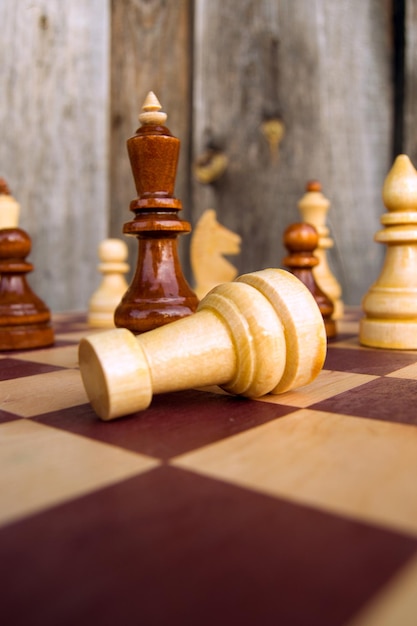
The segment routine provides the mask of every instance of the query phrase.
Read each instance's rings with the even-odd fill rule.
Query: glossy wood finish
[[[183,218],[190,221],[191,205],[189,200],[191,169],[191,157],[190,150],[192,113],[191,80],[193,59],[192,48],[193,13],[193,0],[177,0],[173,2],[163,2],[159,0],[110,0],[111,21],[110,44],[110,115],[109,192],[110,196],[109,233],[110,237],[119,237],[127,218],[124,211],[133,197],[134,189],[125,140],[131,136],[142,101],[150,89],[155,92],[169,114],[169,126],[173,134],[181,139],[181,148],[175,188],[177,197],[183,202]],[[179,251],[182,267],[190,280],[188,255],[184,253],[190,243],[190,237],[181,237]],[[129,259],[137,259],[137,241],[130,237],[126,239],[129,249]]]
[[[197,309],[198,299],[185,279],[180,264],[177,247],[177,235],[191,232],[191,224],[178,218],[178,211],[182,209],[181,201],[174,197],[174,191],[180,144],[179,139],[173,136],[164,124],[166,117],[152,91],[145,101],[140,118],[142,125],[126,143],[138,197],[131,202],[130,209],[136,216],[124,225],[123,233],[138,237],[138,254],[136,272],[129,288],[115,312],[115,326],[130,329],[135,334],[148,331],[192,314]]]
[[[31,249],[31,241],[26,232],[18,228],[0,229],[0,350],[8,350],[34,348],[54,344],[54,334],[50,322],[50,311],[43,301],[33,292],[26,280],[26,274],[33,269],[33,265],[25,260]]]
[[[289,226],[284,233],[283,242],[289,253],[283,260],[284,267],[286,267],[305,284],[312,294],[322,314],[326,330],[326,334],[328,338],[336,336],[336,323],[332,318],[334,306],[331,300],[322,290],[318,285],[313,274],[313,268],[317,266],[318,260],[313,253],[317,247],[319,238],[317,230],[314,226],[306,223],[297,223]]]

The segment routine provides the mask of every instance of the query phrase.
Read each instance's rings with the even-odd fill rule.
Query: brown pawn
[[[5,228],[0,230],[0,350],[12,350],[44,347],[54,343],[54,334],[50,322],[50,312],[44,303],[32,290],[26,280],[26,274],[33,270],[33,265],[25,260],[31,249],[31,241],[29,235],[19,228]]]
[[[283,242],[289,253],[283,260],[283,264],[297,277],[302,281],[305,286],[309,289],[316,301],[324,320],[327,338],[336,336],[336,324],[332,317],[334,309],[334,305],[328,296],[320,289],[315,280],[312,270],[319,262],[313,253],[317,247],[319,238],[318,233],[315,227],[306,223],[297,223],[290,226],[284,231]]]
[[[174,190],[180,143],[165,126],[166,116],[154,94],[149,92],[138,118],[142,125],[126,143],[138,197],[131,202],[130,209],[135,215],[133,219],[124,225],[123,233],[138,237],[138,255],[136,273],[129,288],[116,309],[114,319],[116,326],[126,328],[136,334],[143,333],[194,313],[198,304],[198,298],[191,289],[183,275],[177,252],[177,235],[191,232],[190,224],[179,219],[178,213],[182,208],[181,201],[174,197]]]

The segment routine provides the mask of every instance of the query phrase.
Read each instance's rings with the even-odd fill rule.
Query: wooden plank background
[[[146,92],[154,89],[168,115],[168,127],[182,142],[176,194],[184,202],[183,216],[194,225],[205,208],[215,208],[219,221],[242,236],[242,254],[232,259],[240,273],[282,264],[282,232],[289,223],[300,220],[297,203],[309,178],[318,178],[331,202],[328,224],[335,242],[329,262],[342,285],[344,302],[357,305],[379,272],[385,250],[373,240],[382,213],[381,188],[396,151],[407,151],[417,165],[416,121],[416,0],[405,0],[404,39],[399,0],[240,0],[238,4],[230,0],[69,0],[65,3],[58,0],[1,0],[2,38],[0,42],[0,176],[5,177],[22,207],[21,225],[33,237],[31,285],[53,310],[86,309],[89,297],[101,280],[96,271],[98,242],[107,235],[122,237],[122,224],[132,218],[128,206],[135,193],[125,143],[138,127],[137,116]],[[211,184],[199,184],[191,172],[198,158],[213,146],[225,153],[229,164],[223,176]],[[285,130],[277,159],[272,158],[260,125],[268,118],[280,118]],[[192,283],[188,258],[189,237],[182,237],[181,254],[186,274]],[[136,261],[136,241],[129,247],[132,267]]]
[[[97,245],[107,234],[108,213],[109,97],[109,9],[103,0],[71,0],[67,3],[56,0],[1,0],[0,5],[0,22],[3,28],[0,43],[0,175],[6,179],[13,194],[21,205],[21,226],[32,236],[32,251],[30,258],[36,269],[29,277],[30,286],[55,310],[82,308],[96,282]]]
[[[116,237],[122,237],[123,224],[134,217],[129,211],[129,203],[135,197],[136,193],[126,148],[126,140],[133,135],[139,126],[138,116],[146,94],[151,90],[155,92],[168,116],[167,125],[175,135],[181,139],[181,149],[175,193],[187,207],[189,170],[189,145],[191,133],[191,83],[192,61],[191,49],[192,33],[192,4],[189,0],[161,1],[113,0],[111,4],[111,90],[110,105],[111,109],[110,190],[110,235]],[[137,238],[125,238],[129,246],[129,257],[132,267],[137,262]],[[184,219],[190,219],[191,213],[184,210]],[[184,250],[184,261],[187,254]]]

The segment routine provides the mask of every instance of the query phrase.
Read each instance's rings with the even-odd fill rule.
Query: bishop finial
[[[406,212],[410,211],[415,212],[417,209],[417,172],[409,157],[405,153],[397,156],[392,167],[387,176],[384,183],[382,193],[384,203],[387,209],[391,212],[405,211]]]
[[[144,102],[142,106],[142,111],[139,115],[138,119],[142,125],[164,125],[167,119],[167,114],[161,111],[162,107],[158,99],[151,90],[147,95]]]

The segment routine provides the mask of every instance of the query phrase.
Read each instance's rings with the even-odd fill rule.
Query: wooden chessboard
[[[339,336],[330,342],[324,370],[313,384],[297,391],[253,401],[197,389],[156,397],[147,412],[107,423],[98,420],[87,401],[77,365],[78,339],[91,332],[82,315],[54,316],[56,344],[53,348],[0,355],[0,553],[2,623],[9,626],[124,625],[204,625],[401,626],[417,623],[417,353],[366,349],[359,346],[357,312],[350,311],[339,325]]]

